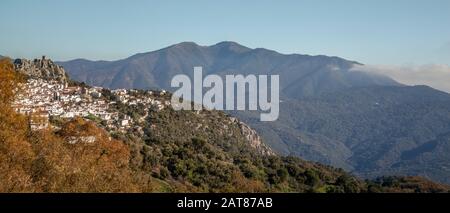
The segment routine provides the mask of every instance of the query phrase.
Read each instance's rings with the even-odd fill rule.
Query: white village
[[[23,59],[15,62],[16,69],[21,70],[36,70],[36,73],[26,73],[29,75],[27,80],[18,87],[22,89],[18,94],[13,104],[13,108],[18,112],[30,116],[30,129],[37,130],[48,128],[50,124],[49,119],[53,116],[64,118],[84,117],[83,118],[93,117],[104,122],[109,129],[114,129],[120,131],[125,131],[133,126],[137,122],[128,116],[119,116],[117,110],[111,109],[111,106],[119,102],[126,105],[142,105],[147,114],[150,109],[159,111],[170,105],[170,101],[159,98],[166,94],[166,91],[145,91],[143,95],[136,90],[119,89],[113,90],[108,90],[101,87],[92,87],[76,85],[70,85],[64,77],[60,77],[65,73],[63,69],[48,59],[42,58],[31,62]],[[101,96],[105,91],[111,94],[116,101],[111,100]],[[145,116],[138,119],[144,120]],[[44,71],[50,71],[45,74]]]

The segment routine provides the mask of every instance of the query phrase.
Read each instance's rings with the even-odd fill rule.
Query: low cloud
[[[427,65],[416,66],[410,65],[403,66],[381,65],[370,65],[356,66],[351,70],[361,71],[379,74],[383,75],[388,76],[401,83],[408,85],[427,85],[439,90],[444,91],[450,94],[450,66],[443,64],[431,64]]]

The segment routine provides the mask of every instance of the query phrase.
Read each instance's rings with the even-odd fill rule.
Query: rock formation
[[[251,147],[255,148],[260,154],[265,155],[275,155],[275,152],[263,142],[261,138],[256,131],[249,126],[245,123],[241,121],[240,122],[237,118],[231,117],[230,116],[231,121],[238,124],[242,133],[245,137],[249,143]]]
[[[16,70],[31,77],[36,77],[45,79],[50,80],[56,80],[62,82],[67,82],[69,78],[62,66],[58,65],[51,60],[47,59],[43,55],[42,59],[36,59],[32,60],[24,59],[18,59],[14,60],[14,65]]]

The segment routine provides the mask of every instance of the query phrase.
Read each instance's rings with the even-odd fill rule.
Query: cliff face
[[[263,143],[262,139],[255,130],[250,127],[250,126],[243,122],[238,120],[237,118],[231,117],[231,121],[239,126],[240,129],[242,134],[250,145],[253,148],[259,153],[263,155],[276,155],[274,151],[264,143]]]
[[[14,60],[14,66],[17,71],[32,77],[42,78],[48,80],[54,80],[62,82],[68,82],[68,76],[62,66],[58,65],[49,59],[46,59],[44,55],[41,59],[27,60],[29,59],[18,59]]]

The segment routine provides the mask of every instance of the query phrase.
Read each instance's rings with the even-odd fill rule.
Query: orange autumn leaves
[[[48,129],[36,132],[29,131],[28,120],[26,116],[15,113],[11,106],[19,79],[13,67],[8,59],[1,59],[0,64],[0,192],[130,192],[151,191],[151,185],[150,178],[146,175],[130,168],[129,164],[130,156],[130,151],[124,143],[111,139],[106,132],[92,123],[79,118],[66,123],[57,131]],[[81,140],[69,144],[69,140],[89,138],[89,142]]]
[[[15,114],[10,105],[14,98],[14,91],[19,81],[18,77],[15,73],[12,64],[6,59],[2,59],[0,62],[0,163],[0,192],[19,191],[33,191],[32,182],[32,178],[30,174],[31,167],[35,154],[32,149],[31,145],[27,140],[27,126],[25,117],[20,115]]]

